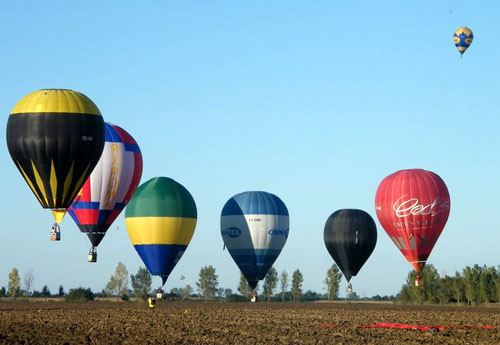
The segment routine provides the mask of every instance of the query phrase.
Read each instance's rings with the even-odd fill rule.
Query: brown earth
[[[486,344],[491,345],[500,344],[500,308],[396,306],[387,304],[299,303],[238,303],[160,302],[152,313],[143,302],[114,303],[110,302],[69,303],[39,302],[1,302],[0,307],[0,344],[229,344],[350,344]],[[433,333],[428,331],[399,329],[363,328],[356,327],[374,323],[397,323],[426,326],[449,325],[460,326]],[[494,329],[468,328],[464,326],[479,326],[490,325]]]

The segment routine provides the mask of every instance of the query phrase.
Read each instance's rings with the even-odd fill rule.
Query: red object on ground
[[[431,329],[438,329],[441,331],[447,328],[476,328],[489,329],[493,329],[493,327],[488,325],[482,326],[457,325],[442,325],[428,326],[410,325],[406,324],[388,323],[377,323],[369,325],[361,325],[356,328],[383,328],[406,329],[415,329],[427,331]]]
[[[450,211],[450,198],[448,190],[443,180],[435,173],[421,169],[410,169],[396,172],[386,177],[380,184],[377,190],[375,203],[377,216],[381,224],[391,239],[405,257],[413,266],[419,274],[422,270],[447,221]]]

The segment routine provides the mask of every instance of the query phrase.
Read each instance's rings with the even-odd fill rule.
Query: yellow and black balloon
[[[139,187],[125,209],[125,223],[129,237],[134,247],[151,274],[160,276],[164,285],[171,272],[185,251],[193,235],[197,220],[197,210],[195,202],[188,190],[173,179],[165,177],[155,177],[139,186]]]
[[[60,222],[71,203],[98,162],[103,149],[105,140],[104,121],[98,108],[88,97],[76,91],[63,89],[43,89],[31,93],[22,98],[14,107],[9,117],[6,134],[8,150],[16,166],[40,203],[42,207],[52,209],[56,223]]]
[[[459,27],[455,32],[453,36],[453,40],[455,45],[461,56],[462,57],[465,52],[469,47],[471,44],[473,40],[473,35],[472,30],[466,27]]]

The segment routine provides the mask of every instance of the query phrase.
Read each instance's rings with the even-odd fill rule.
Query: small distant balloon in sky
[[[453,40],[455,45],[461,56],[462,57],[465,52],[469,47],[471,44],[473,40],[473,35],[472,30],[466,27],[459,27],[455,32],[453,36]]]

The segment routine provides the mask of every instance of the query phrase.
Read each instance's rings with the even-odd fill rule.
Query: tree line
[[[332,301],[339,298],[339,288],[343,274],[334,263],[327,271],[323,282],[326,293],[319,293],[311,290],[303,291],[304,276],[298,268],[290,274],[285,270],[279,272],[272,266],[263,281],[252,291],[242,273],[235,293],[232,289],[220,287],[215,268],[211,265],[201,267],[195,287],[187,284],[183,287],[175,288],[164,294],[164,299],[196,299],[201,300],[248,301],[254,291],[258,292],[260,300],[271,302],[291,302],[325,300]],[[413,285],[417,272],[411,271],[397,296],[374,296],[370,298],[360,298],[354,291],[345,297],[350,300],[396,301],[400,303],[432,304],[461,303],[472,305],[500,302],[500,268],[481,266],[467,267],[453,276],[439,275],[433,265],[428,264],[421,274],[424,285],[420,287]],[[25,272],[22,282],[16,267],[10,272],[8,286],[0,288],[0,297],[46,297],[63,297],[67,300],[92,300],[96,297],[115,297],[122,300],[127,300],[131,297],[146,299],[155,292],[152,288],[152,278],[148,270],[144,267],[139,268],[136,274],[130,274],[123,263],[119,263],[102,291],[93,293],[91,289],[82,287],[71,289],[67,294],[61,284],[57,293],[52,294],[45,284],[41,291],[32,290],[34,282],[34,275],[32,271]]]
[[[34,284],[35,277],[32,270],[27,271],[24,276],[22,282],[17,268],[13,268],[8,277],[9,281],[7,287],[2,286],[0,289],[0,298],[5,297],[15,298],[18,297],[23,297],[27,298],[29,297],[40,298],[57,297],[61,297],[65,295],[64,289],[62,285],[60,285],[57,293],[53,295],[47,285],[44,285],[40,291],[36,290],[31,291]]]
[[[152,278],[149,272],[145,267],[141,267],[136,274],[129,275],[128,271],[123,263],[118,263],[117,267],[103,290],[97,293],[93,293],[90,289],[81,287],[72,289],[66,294],[61,284],[57,294],[52,294],[45,284],[41,292],[31,291],[34,283],[34,275],[31,270],[25,274],[22,287],[18,270],[14,268],[9,274],[9,282],[7,288],[0,288],[0,297],[9,297],[13,299],[17,297],[63,297],[69,300],[92,300],[96,297],[116,297],[123,300],[127,300],[131,297],[146,299],[155,292],[152,289]],[[328,294],[322,294],[308,290],[304,292],[302,286],[304,279],[302,272],[297,268],[290,276],[285,269],[279,274],[275,268],[271,267],[263,282],[261,300],[274,301],[311,301],[324,299],[334,300],[338,295],[338,289],[342,275],[337,266],[333,265],[327,273],[325,281]],[[188,284],[182,288],[174,288],[163,296],[167,299],[190,299],[194,298],[207,300],[248,301],[254,291],[250,287],[241,273],[236,293],[232,289],[219,287],[218,276],[214,267],[209,265],[201,268],[198,277],[195,288]],[[255,291],[260,290],[258,285]]]
[[[445,304],[452,303],[472,305],[479,305],[500,302],[500,267],[475,265],[472,267],[467,266],[460,272],[457,271],[452,277],[445,274],[440,275],[432,264],[428,264],[424,268],[421,274],[424,285],[420,287],[416,287],[414,283],[416,276],[415,270],[409,273],[405,283],[396,297],[396,300],[403,303],[428,304]]]

